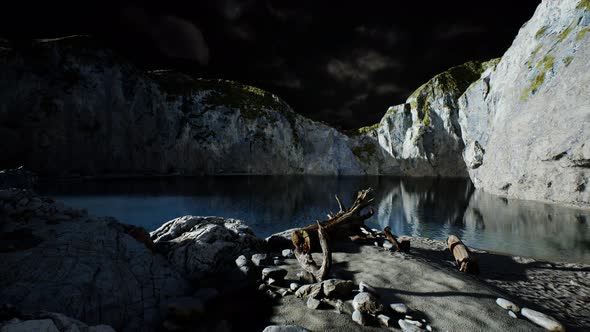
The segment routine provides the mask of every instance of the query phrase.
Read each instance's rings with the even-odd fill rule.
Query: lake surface
[[[183,215],[213,215],[244,220],[259,236],[263,237],[290,228],[308,225],[317,219],[325,220],[327,212],[339,210],[333,194],[338,194],[345,206],[349,205],[358,190],[370,187],[375,190],[375,215],[366,222],[370,227],[382,229],[390,225],[394,234],[416,236],[445,240],[449,234],[457,234],[468,246],[510,254],[544,259],[590,263],[590,211],[570,208],[536,202],[505,199],[475,190],[469,180],[425,178],[420,179],[379,177],[260,176],[213,177],[80,181],[42,183],[38,189],[42,194],[52,196],[73,207],[87,209],[92,216],[112,216],[123,222],[142,226],[151,231],[167,221]]]

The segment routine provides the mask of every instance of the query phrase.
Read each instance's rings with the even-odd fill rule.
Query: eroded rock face
[[[538,7],[532,19],[523,26],[513,43],[497,65],[490,68],[483,73],[481,79],[471,86],[460,99],[460,126],[466,147],[464,157],[471,178],[475,186],[493,194],[524,199],[552,201],[590,207],[590,128],[590,103],[588,99],[590,92],[590,8],[587,1],[572,0],[556,1],[545,0]]]
[[[237,258],[241,255],[249,256],[255,253],[263,251],[265,244],[264,240],[257,238],[251,230],[243,222],[233,219],[226,219],[218,217],[207,217],[185,216],[169,221],[151,233],[151,237],[156,247],[166,255],[168,260],[191,279],[199,279],[235,266]]]
[[[181,296],[191,290],[184,277],[159,255],[155,255],[146,245],[130,235],[135,227],[122,224],[110,217],[96,218],[88,216],[85,211],[70,209],[48,198],[38,196],[29,190],[0,190],[0,290],[0,303],[13,303],[21,310],[31,312],[44,310],[58,312],[92,325],[107,324],[120,331],[155,330],[159,321],[159,306],[166,298]]]
[[[467,177],[467,172],[462,158],[463,144],[458,118],[459,118],[457,100],[470,84],[477,80],[485,69],[495,63],[491,62],[470,62],[450,69],[436,76],[415,91],[404,104],[390,107],[378,125],[374,126],[371,132],[376,136],[381,150],[385,150],[391,160],[389,164],[397,166],[397,173],[412,176],[426,176]],[[396,173],[391,166],[389,172]]]
[[[293,112],[289,106],[276,96],[260,89],[230,81],[197,79],[181,74],[164,71],[145,73],[88,37],[72,37],[53,40],[42,40],[19,46],[0,40],[0,152],[0,166],[11,166],[15,161],[42,175],[169,174],[298,174],[353,175],[365,174],[365,170],[349,146],[349,138],[331,127],[312,121]]]

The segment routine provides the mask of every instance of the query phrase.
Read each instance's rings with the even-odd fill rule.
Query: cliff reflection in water
[[[517,255],[551,259],[590,262],[590,212],[586,211],[529,201],[509,200],[474,190],[469,180],[458,179],[366,177],[263,176],[234,176],[228,177],[174,178],[163,179],[46,183],[38,189],[44,194],[55,196],[69,205],[87,209],[93,215],[111,215],[123,222],[140,225],[152,231],[166,221],[182,215],[214,215],[241,219],[247,222],[260,237],[291,228],[306,225],[318,219],[323,220],[328,212],[338,210],[333,194],[338,194],[348,206],[357,190],[368,187],[375,189],[375,216],[370,219],[370,226],[380,228],[391,226],[394,234],[420,236],[443,240],[451,233],[459,235],[469,246]]]

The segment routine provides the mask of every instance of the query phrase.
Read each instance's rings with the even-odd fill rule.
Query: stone
[[[424,326],[422,322],[419,321],[406,318],[405,321],[410,324],[414,325],[420,328],[422,328]]]
[[[349,280],[333,279],[329,279],[322,282],[323,286],[323,291],[325,296],[335,298],[345,299],[350,298],[354,287],[354,283]]]
[[[307,300],[306,305],[308,308],[313,309],[318,309],[321,304],[321,301],[312,297],[309,297]]]
[[[509,310],[507,311],[509,316],[515,319],[519,318],[517,316],[513,311]]]
[[[409,312],[409,308],[403,303],[392,303],[394,304],[390,304],[390,308],[395,312],[399,314],[405,315],[406,314]]]
[[[368,321],[367,316],[362,312],[358,310],[354,310],[354,311],[352,314],[352,320],[358,324],[363,326],[367,325]]]
[[[383,314],[379,314],[377,317],[377,319],[380,325],[384,327],[392,327],[392,324],[391,326],[392,321],[390,317]]]
[[[282,257],[285,258],[290,259],[295,257],[294,251],[291,249],[283,249],[281,253]]]
[[[277,290],[278,294],[283,297],[287,296],[288,294],[289,296],[289,290],[285,288],[281,288]]]
[[[201,301],[206,306],[217,299],[220,295],[219,291],[217,289],[213,288],[200,288],[200,289],[196,291],[193,295],[193,296]]]
[[[197,319],[205,313],[205,307],[203,301],[197,298],[189,297],[182,297],[173,299],[167,301],[166,306],[169,317],[173,317],[177,321],[191,321]]]
[[[241,255],[235,260],[236,266],[240,267],[247,266],[248,266],[250,262],[249,261],[244,255]]]
[[[375,288],[374,288],[368,284],[363,281],[362,280],[359,284],[359,291],[362,292],[368,292],[378,297],[379,295]]]
[[[402,330],[402,331],[407,332],[420,332],[424,330],[415,325],[410,323],[403,319],[399,319],[401,320],[398,320],[398,324]]]
[[[510,301],[502,298],[497,298],[496,303],[501,307],[507,310],[510,310],[515,312],[519,312],[520,310],[520,309],[517,305]]]
[[[383,248],[388,249],[386,250],[390,250],[393,249],[393,245],[392,243],[388,241],[384,241],[383,244]]]
[[[151,237],[157,250],[163,253],[169,262],[170,262],[192,280],[199,280],[225,270],[242,262],[242,259],[238,262],[236,258],[242,255],[247,257],[248,253],[260,251],[265,245],[264,241],[256,237],[249,227],[239,220],[214,217],[185,216],[168,221],[151,233]],[[248,265],[242,265],[241,268]]]
[[[38,217],[39,211],[33,211],[26,225],[30,232],[14,232],[22,228],[22,224],[10,219],[3,219],[3,232],[19,235],[20,242],[26,246],[17,246],[10,252],[0,252],[0,303],[18,303],[19,309],[28,312],[48,311],[57,312],[90,325],[106,324],[117,330],[136,330],[153,331],[163,318],[160,305],[170,299],[184,296],[193,293],[193,288],[183,275],[162,256],[153,252],[143,243],[126,233],[131,228],[110,217],[76,217],[57,223],[47,223],[46,219]],[[61,205],[45,197],[40,196],[31,191],[14,189],[15,195],[26,197],[31,201],[42,200],[47,207],[48,214],[55,213]],[[23,289],[27,289],[27,296],[23,297]]]
[[[549,331],[560,332],[565,332],[565,327],[551,316],[542,313],[528,308],[522,308],[521,314],[528,319],[534,323],[544,328]]]
[[[277,266],[283,265],[285,264],[283,260],[279,259],[275,259],[273,262],[274,265]]]
[[[269,261],[268,256],[267,254],[261,254],[260,253],[252,255],[251,260],[254,264],[254,265],[258,266],[267,265]]]
[[[273,299],[273,300],[278,299],[279,295],[270,289],[266,289],[264,293],[268,298]]]
[[[432,326],[427,324],[426,326],[426,330],[430,332],[434,331],[433,330]]]
[[[300,286],[299,284],[295,283],[290,283],[289,288],[293,291],[297,291],[297,290]]]
[[[322,301],[323,302],[333,307],[336,311],[336,312],[345,314],[352,315],[354,309],[352,306],[352,301],[343,301],[339,299],[323,298]]]
[[[267,267],[262,270],[262,280],[266,280],[270,278],[277,280],[283,280],[287,274],[289,272],[285,269],[276,267]]]
[[[354,297],[353,302],[353,308],[360,311],[364,313],[375,314],[382,312],[384,312],[384,306],[378,302],[376,298],[373,294],[366,292],[361,292]]]
[[[310,331],[302,327],[294,325],[271,325],[273,326],[268,326],[262,331],[265,332],[308,332]]]
[[[323,288],[321,283],[317,283],[313,284],[309,284],[301,286],[296,292],[295,295],[300,298],[305,298],[310,297],[318,299],[323,297],[324,296],[323,292]]]

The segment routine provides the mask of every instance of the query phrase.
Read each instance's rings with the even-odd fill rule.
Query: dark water
[[[372,187],[375,191],[375,214],[368,222],[369,226],[380,228],[390,226],[394,234],[427,237],[444,241],[449,234],[457,234],[468,246],[516,255],[547,259],[590,263],[590,211],[569,208],[535,202],[503,199],[474,189],[468,180],[418,179],[347,177],[282,176],[276,177],[236,176],[230,177],[176,178],[139,180],[110,180],[106,181],[46,183],[39,188],[42,194],[53,196],[70,206],[87,209],[91,215],[101,216],[106,215],[113,216],[126,223],[140,225],[150,230],[156,229],[164,222],[182,215],[212,215],[242,219],[261,237],[290,228],[306,225],[318,219],[324,221],[328,212],[338,210],[333,194],[338,194],[347,206],[358,189]]]

